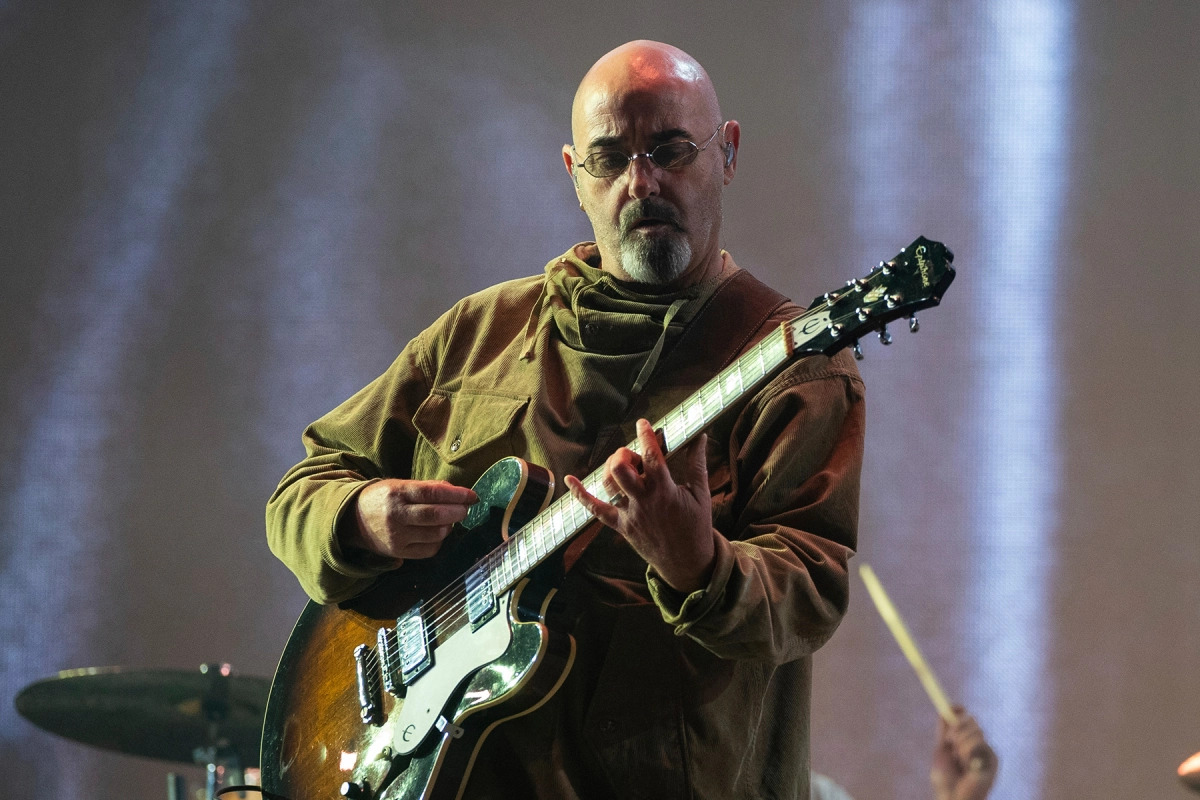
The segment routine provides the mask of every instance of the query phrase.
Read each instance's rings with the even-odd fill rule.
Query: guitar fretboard
[[[940,243],[920,237],[889,262],[882,262],[868,276],[849,281],[844,288],[818,297],[807,311],[777,328],[652,426],[660,433],[663,450],[669,454],[690,442],[730,406],[736,404],[798,354],[831,353],[853,342],[857,354],[858,336],[877,329],[884,344],[890,342],[885,323],[908,315],[912,332],[917,330],[915,311],[937,305],[955,275],[948,265],[954,256]],[[592,514],[569,494],[565,493],[478,562],[468,573],[397,621],[440,640],[468,624],[481,625],[498,610],[497,600],[553,553],[595,520]],[[581,480],[586,491],[604,502],[616,499],[603,486],[603,466]],[[415,645],[407,648],[413,670],[425,668],[426,650]],[[626,446],[639,454],[641,447],[635,440]]]
[[[661,430],[666,453],[675,451],[692,440],[727,408],[760,384],[791,358],[795,346],[801,343],[794,341],[797,324],[806,314],[779,327],[653,425],[656,430]],[[593,519],[593,515],[570,494],[563,494],[489,555],[485,561],[492,590],[497,596],[513,587],[539,563],[585,528]],[[614,499],[603,485],[603,466],[589,474],[582,482],[589,493],[607,503]],[[635,441],[625,446],[640,454],[641,446]]]

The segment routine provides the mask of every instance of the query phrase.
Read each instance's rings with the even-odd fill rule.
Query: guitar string
[[[676,422],[684,427],[682,440],[675,444],[674,450],[701,431],[712,418],[704,419],[704,400],[716,396],[721,407],[712,416],[718,414],[726,406],[724,385],[731,373],[738,372],[738,386],[733,396],[741,395],[747,386],[753,386],[781,362],[768,363],[762,355],[782,342],[784,327],[782,325],[754,346],[751,351],[702,387],[693,396],[694,402],[685,401],[660,421],[663,430],[669,430]],[[438,604],[440,608],[430,624],[441,634],[452,634],[469,621],[469,615],[463,620],[462,609],[469,604],[469,598],[463,588],[466,577],[480,568],[478,563],[431,600],[431,605]],[[536,525],[539,514],[506,541],[485,556],[489,573],[494,572],[510,550],[517,548],[537,530],[545,525]],[[571,522],[576,526],[560,542],[546,549],[542,555],[536,557],[538,562],[552,553],[595,518],[571,496],[564,494],[546,510],[551,512],[554,505],[576,506],[584,515],[583,523],[577,523],[575,510],[570,511]],[[610,503],[614,496],[601,489],[600,469],[593,471],[583,482],[590,493]],[[758,361],[758,369],[748,385],[743,373],[742,365]],[[689,409],[698,407],[701,411],[701,424],[688,426]],[[628,446],[636,452],[638,448],[637,442]],[[521,570],[521,574],[532,568],[532,564]],[[440,605],[445,600],[450,600],[450,606]],[[536,555],[538,550],[536,544],[532,548]],[[551,524],[551,533],[555,532]]]
[[[494,549],[481,559],[488,574],[496,574],[510,551],[517,550],[517,574],[523,574],[557,549],[596,518],[570,494],[564,494],[547,507],[546,513],[537,515],[505,542]],[[454,633],[464,622],[461,612],[470,601],[463,589],[466,577],[480,569],[480,563],[477,564],[432,598],[430,604],[439,607],[432,622],[433,627],[441,630],[452,617],[455,624],[452,629],[437,631],[441,633]],[[694,403],[686,401],[660,421],[661,427],[669,431],[678,424],[684,426],[683,434],[686,440],[700,431],[709,420],[705,420],[689,432],[687,407],[703,407],[705,397],[721,394],[720,403],[724,405],[724,395],[719,378],[732,370],[727,370],[696,392]],[[582,480],[586,489],[592,494],[608,502],[615,498],[602,486],[601,467]],[[539,549],[536,539],[540,531],[546,531],[553,536],[557,534],[563,540]],[[554,523],[538,522],[544,517],[553,521],[557,511],[558,519],[569,520],[573,528],[559,532]],[[535,563],[527,564],[528,559],[519,555],[520,546],[531,538],[535,540],[526,550],[534,553]],[[755,347],[756,351],[777,333],[773,332]],[[638,447],[636,442],[627,445],[637,453]],[[740,385],[745,386],[745,379],[740,377]],[[579,512],[584,515],[579,522]]]
[[[785,342],[784,337],[787,330],[806,317],[835,306],[843,297],[837,296],[831,304],[811,309],[788,323],[782,324],[756,344],[752,350],[699,389],[693,396],[695,403],[686,401],[662,419],[664,429],[669,425],[672,415],[677,416],[685,427],[684,440],[675,449],[700,432],[712,420],[703,418],[704,399],[716,395],[721,406],[715,414],[719,414],[726,404],[723,387],[725,380],[734,372],[738,372],[738,388],[734,393],[737,397],[791,357],[785,351],[781,357],[768,363],[763,354]],[[453,634],[469,621],[469,613],[464,616],[463,611],[469,604],[468,594],[464,589],[466,578],[480,569],[480,563],[486,561],[486,573],[490,575],[494,573],[509,551],[530,536],[530,530],[534,528],[540,514],[489,553],[430,600],[429,605],[435,607],[431,624],[435,636]],[[584,509],[586,515],[583,523],[575,527],[560,543],[550,548],[532,564],[522,570],[522,575],[595,518]],[[687,431],[687,406],[701,408],[702,422],[691,431]],[[758,370],[747,386],[742,372],[742,365],[757,361]],[[585,485],[599,474],[599,468],[585,479]],[[563,494],[552,506],[571,496]],[[852,316],[852,312],[838,318],[838,322]],[[596,496],[595,487],[589,487],[589,492]],[[571,517],[574,523],[575,516],[573,511]]]
[[[491,551],[427,602],[436,608],[429,624],[435,631],[435,635],[451,635],[470,621],[469,614],[462,613],[469,607],[469,596],[464,587],[467,579],[483,565],[485,574],[490,576],[497,573],[508,552],[518,547],[517,540],[524,541],[532,536],[535,529],[548,527],[544,524],[534,525],[543,514],[539,514],[515,532],[506,540]],[[561,505],[569,508],[572,504],[584,514],[584,521],[567,531],[560,542],[544,549],[540,555],[536,555],[539,550],[536,544],[527,549],[535,554],[535,562],[527,565],[519,564],[523,574],[552,553],[595,518],[570,494],[564,494],[551,503],[543,513],[552,512],[553,507]],[[595,483],[589,487],[589,481],[601,472],[597,470],[584,479],[584,484],[595,497],[604,494]],[[570,519],[573,525],[578,514],[573,510],[564,512],[561,517]],[[552,528],[549,533],[556,533]]]
[[[661,420],[663,430],[672,425],[672,415],[684,426],[683,439],[672,449],[677,449],[699,433],[727,404],[724,386],[725,380],[736,371],[739,379],[733,397],[740,396],[747,388],[751,388],[787,359],[786,350],[782,359],[768,363],[764,355],[783,343],[786,327],[785,323],[763,338],[747,353],[704,385],[693,395]],[[469,604],[468,594],[463,587],[467,578],[480,568],[478,562],[427,602],[437,608],[430,624],[437,635],[451,635],[469,621],[469,613],[464,620],[462,612]],[[504,559],[507,552],[517,546],[513,541],[530,537],[530,530],[542,515],[541,513],[482,558],[480,562],[487,561],[487,574],[492,574]],[[584,512],[586,518],[557,544],[546,550],[544,555],[537,557],[537,563],[575,535],[595,518],[569,494],[564,494],[547,508],[547,512],[568,498]],[[599,497],[607,492],[597,492],[602,468],[598,468],[583,481],[590,494]],[[716,396],[720,408],[708,419],[704,418],[704,399]],[[701,414],[701,424],[689,426],[687,407],[699,407]],[[742,365],[757,362],[757,371],[747,384]],[[536,564],[531,564],[520,573],[526,572]],[[575,522],[575,513],[571,511],[571,522]],[[614,496],[608,496],[604,502],[610,502]],[[629,447],[637,451],[636,442]]]
[[[440,613],[431,621],[433,626],[440,627],[453,616],[458,625],[448,632],[456,631],[463,622],[461,611],[469,601],[462,585],[470,574],[477,571],[485,559],[488,573],[494,573],[509,551],[519,548],[522,542],[536,535],[537,530],[549,527],[551,535],[555,533],[553,524],[537,523],[543,515],[553,519],[555,506],[563,506],[572,510],[560,510],[559,517],[563,519],[569,518],[574,527],[558,543],[546,548],[540,554],[536,542],[531,548],[538,562],[552,553],[595,518],[569,494],[564,494],[554,501],[543,514],[537,515],[505,542],[495,548],[463,574],[429,601],[429,605],[438,605]],[[705,397],[721,395],[720,404],[724,407],[724,394],[721,378],[734,371],[734,367],[746,362],[740,360],[699,389],[694,395],[695,403],[686,401],[663,418],[658,426],[669,430],[677,423],[685,426],[684,437],[689,438],[699,432],[710,419],[688,431],[686,406],[703,406]],[[609,502],[615,497],[602,488],[601,467],[582,480],[590,494]],[[783,335],[778,331],[773,331],[745,355],[746,359],[773,342],[767,341]],[[739,374],[739,393],[746,386],[745,378]],[[530,568],[518,563],[522,574]],[[583,513],[583,522],[577,522],[578,511]],[[637,452],[637,442],[626,445]],[[751,384],[761,378],[760,374],[755,376]],[[525,560],[517,555],[518,562]],[[449,607],[443,604],[449,600]]]
[[[732,364],[661,420],[664,431],[670,424],[670,417],[677,416],[685,427],[684,439],[672,449],[677,449],[699,433],[713,418],[703,419],[705,398],[716,394],[721,407],[716,414],[725,408],[724,380],[736,370],[739,384],[734,396],[738,397],[792,357],[785,352],[782,358],[767,364],[763,354],[784,342],[785,333],[806,318],[834,308],[843,301],[847,293],[832,293],[831,298],[824,304],[812,308],[790,321],[783,323]],[[485,572],[489,577],[497,571],[510,550],[534,535],[540,513],[431,598],[420,605],[429,605],[434,614],[428,626],[434,630],[434,637],[453,634],[469,621],[469,614],[463,613],[470,603],[468,593],[464,588],[466,579],[479,570],[481,563],[487,561]],[[585,513],[584,522],[575,526],[562,540],[539,556],[534,544],[535,561],[527,565],[517,563],[522,576],[596,518],[568,494],[564,494],[545,509],[549,513],[555,505],[578,505]],[[703,423],[688,432],[685,406],[700,407]],[[759,372],[747,385],[741,371],[742,365],[755,360],[759,362]],[[597,490],[601,468],[594,471],[583,481],[590,494],[600,496]],[[858,312],[852,311],[835,320],[831,317],[830,326],[838,325]],[[903,315],[898,309],[893,319]],[[575,514],[572,510],[571,521],[575,522]],[[636,443],[629,446],[636,451]],[[611,502],[612,495],[604,501]],[[793,342],[794,347],[801,343]]]
[[[691,397],[662,419],[662,427],[667,430],[676,416],[679,424],[684,426],[683,439],[672,449],[677,449],[700,432],[727,405],[724,386],[735,371],[739,379],[732,397],[738,397],[790,358],[785,347],[780,357],[769,360],[764,356],[785,343],[785,333],[804,317],[827,309],[823,308],[811,310],[771,332],[732,365],[702,387]],[[490,575],[498,568],[508,552],[531,535],[540,513],[507,540],[492,550],[466,572],[428,601],[435,614],[430,623],[436,636],[453,634],[469,621],[469,613],[464,616],[463,611],[469,604],[468,594],[464,589],[466,578],[480,569],[480,564],[486,560],[486,570]],[[538,563],[596,518],[580,506],[586,518],[557,544],[537,558]],[[720,408],[705,419],[704,402],[716,397]],[[688,426],[689,408],[700,408],[701,424]],[[757,370],[747,384],[742,366],[756,362]],[[571,495],[563,495],[546,510],[568,499],[578,504]],[[601,472],[598,468],[584,480],[585,486]],[[588,489],[594,495],[599,495],[594,486]],[[523,574],[535,565],[531,564],[518,574]],[[570,520],[576,520],[573,511]]]

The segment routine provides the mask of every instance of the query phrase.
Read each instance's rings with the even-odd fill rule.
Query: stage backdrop
[[[999,0],[991,2],[613,3],[568,6],[477,0],[288,3],[0,1],[0,267],[0,796],[99,799],[164,796],[167,764],[94,751],[43,732],[16,716],[11,699],[23,686],[63,669],[101,665],[195,669],[203,661],[230,661],[240,673],[269,676],[305,597],[264,544],[262,506],[284,470],[301,456],[300,430],[383,370],[406,342],[462,294],[532,272],[590,233],[559,158],[575,84],[595,58],[628,38],[660,38],[689,50],[709,68],[728,116],[743,124],[738,174],[727,192],[725,242],[740,264],[802,302],[864,272],[921,234],[949,243],[960,275],[942,307],[924,314],[919,336],[895,329],[893,346],[865,343],[869,417],[859,556],[882,577],[950,694],[976,714],[1001,754],[1000,800],[1186,798],[1174,769],[1200,746],[1200,489],[1196,305],[1200,304],[1200,6],[1191,0],[1141,3]],[[854,576],[852,608],[839,633],[817,656],[813,763],[864,800],[925,798],[936,715]]]

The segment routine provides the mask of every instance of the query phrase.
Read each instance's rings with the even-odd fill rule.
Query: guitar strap
[[[594,470],[616,450],[627,443],[625,430],[639,418],[645,416],[649,394],[644,390],[671,377],[679,378],[694,374],[708,379],[715,376],[748,348],[768,333],[767,322],[778,309],[790,300],[758,280],[746,270],[740,269],[716,288],[682,334],[666,353],[659,365],[635,399],[621,424],[606,426],[598,435],[587,470]],[[597,521],[578,534],[563,553],[563,571],[569,571],[602,527]]]
[[[680,353],[692,363],[697,360],[705,362],[713,377],[744,352],[749,345],[768,332],[762,329],[774,312],[790,300],[785,296],[758,280],[746,270],[739,269],[732,277],[717,288],[672,349],[669,357]]]

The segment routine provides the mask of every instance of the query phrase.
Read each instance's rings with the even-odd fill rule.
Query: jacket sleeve
[[[328,603],[343,601],[364,591],[378,575],[396,567],[394,562],[364,554],[347,554],[339,547],[338,525],[351,523],[354,500],[364,487],[382,478],[407,478],[410,471],[417,433],[412,424],[413,413],[429,393],[423,335],[410,343],[384,374],[306,429],[302,438],[307,456],[285,474],[266,506],[266,528],[269,547],[297,577],[304,591],[317,602]]]
[[[761,658],[780,663],[812,653],[831,637],[848,607],[848,561],[857,545],[858,495],[863,452],[865,415],[863,385],[854,365],[844,351],[831,359],[820,357],[799,362],[768,385],[740,414],[729,437],[731,482],[725,495],[714,497],[717,555],[709,586],[685,596],[672,589],[650,569],[647,576],[650,591],[666,622],[722,658]]]

